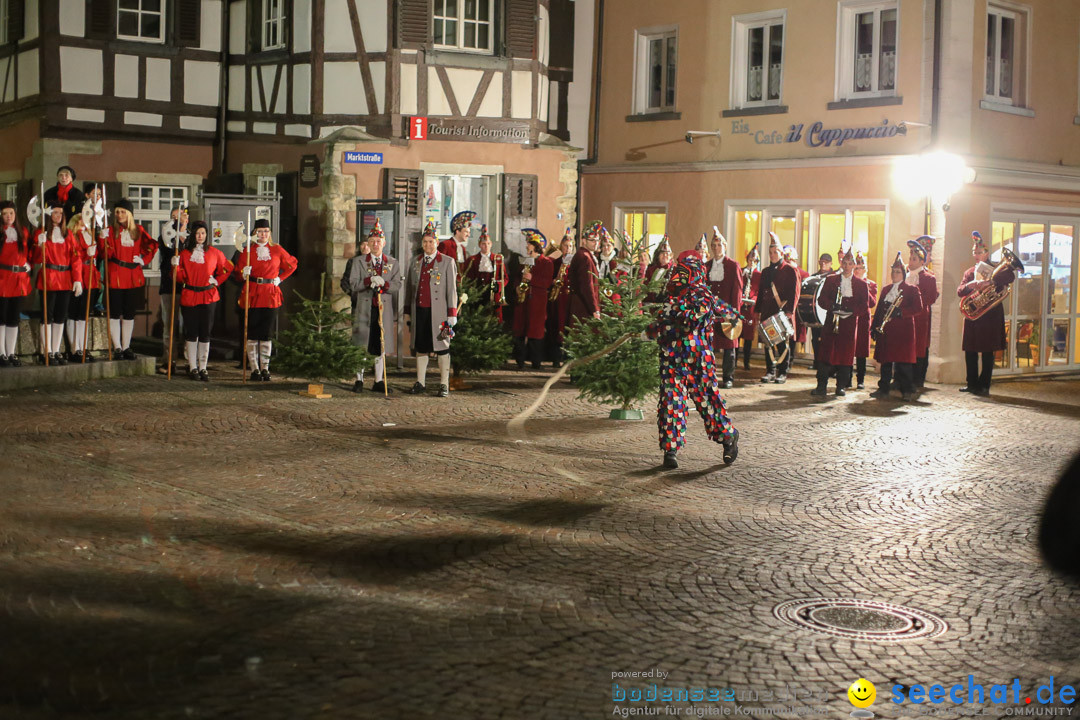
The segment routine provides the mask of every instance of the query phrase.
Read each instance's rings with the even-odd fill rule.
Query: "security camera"
[[[692,144],[693,142],[693,136],[688,132],[685,136],[685,140],[688,144]]]

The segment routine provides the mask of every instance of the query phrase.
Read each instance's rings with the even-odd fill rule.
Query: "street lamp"
[[[933,207],[940,206],[942,211],[948,211],[950,198],[966,184],[975,181],[975,171],[967,166],[961,156],[941,151],[936,151],[917,155],[900,156],[894,161],[893,176],[893,184],[900,194],[911,203],[925,198],[927,204],[926,219],[923,231],[929,233],[929,219]]]

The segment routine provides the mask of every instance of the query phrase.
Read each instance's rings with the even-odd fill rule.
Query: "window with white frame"
[[[117,37],[121,39],[155,43],[164,43],[165,35],[165,8],[166,0],[118,0],[117,17]]]
[[[277,195],[277,180],[276,176],[259,176],[257,190],[259,195]]]
[[[10,7],[9,9],[10,0],[0,0],[0,44],[6,44],[8,41],[8,30]]]
[[[1024,105],[1023,90],[1025,80],[1027,51],[1026,46],[1027,12],[1022,6],[988,3],[987,10],[985,87],[985,99],[990,102],[1008,105]]]
[[[678,32],[676,27],[645,31],[637,30],[636,75],[634,102],[635,112],[639,114],[673,111],[675,107],[678,43]]]
[[[172,210],[186,204],[188,199],[189,188],[185,186],[141,185],[131,184],[127,195],[133,206],[136,223],[144,227],[151,236],[156,239],[160,236],[163,225],[171,221]],[[160,254],[156,253],[150,269],[157,270]]]
[[[489,53],[493,52],[494,36],[494,0],[433,0],[433,38],[435,47],[481,53]]]
[[[14,202],[17,200],[17,195],[18,187],[17,183],[9,183],[4,186],[3,200]]]
[[[841,14],[839,68],[839,94],[841,98],[877,97],[896,95],[899,16],[898,2],[866,2],[859,0],[850,0],[841,3]]]
[[[267,50],[285,48],[285,0],[262,0],[261,35],[261,50]]]
[[[786,11],[778,11],[734,17],[734,25],[732,69],[732,106],[737,108],[780,104],[783,73],[783,48]]]

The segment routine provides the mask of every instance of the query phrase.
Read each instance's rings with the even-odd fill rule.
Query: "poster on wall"
[[[233,246],[235,233],[243,227],[244,221],[213,221],[211,230],[212,236],[212,242],[214,246],[225,245]]]

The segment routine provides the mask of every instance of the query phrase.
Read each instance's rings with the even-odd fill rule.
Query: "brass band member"
[[[542,255],[548,240],[539,230],[527,228],[522,230],[527,239],[526,244],[527,256],[524,260],[524,266],[520,286],[516,290],[519,294],[519,306],[514,316],[513,329],[517,367],[524,370],[527,353],[534,370],[540,370],[543,356],[543,340],[546,329],[548,297],[554,278],[552,261]]]
[[[891,284],[883,286],[872,321],[871,332],[876,342],[874,358],[880,365],[880,377],[877,390],[870,396],[881,400],[888,398],[894,373],[904,400],[910,400],[914,389],[913,382],[914,365],[917,356],[915,318],[922,310],[921,294],[917,283],[909,284],[905,279],[908,272],[902,261],[902,254],[898,252],[891,267]]]
[[[467,209],[454,215],[451,221],[451,236],[438,244],[438,251],[454,260],[457,265],[458,275],[460,275],[467,256],[466,248],[471,232],[471,223],[478,213]]]
[[[868,286],[868,307],[860,310],[857,314],[858,323],[856,337],[856,349],[855,353],[856,365],[857,389],[864,389],[864,383],[866,371],[866,361],[870,353],[870,328],[871,312],[877,303],[878,291],[877,283],[866,277],[866,258],[861,252],[857,252],[855,258],[856,263],[854,273],[857,278],[865,280]]]
[[[481,287],[476,303],[481,305],[492,305],[495,316],[498,320],[502,320],[502,303],[508,279],[503,255],[492,253],[492,243],[485,223],[481,228],[479,239],[479,252],[466,260],[463,271],[466,278]]]
[[[737,262],[727,256],[727,241],[714,225],[709,254],[713,258],[705,263],[705,278],[707,286],[714,296],[734,308],[739,308],[743,295],[742,274]],[[738,338],[728,338],[722,330],[723,320],[719,317],[712,337],[714,354],[722,356],[722,388],[732,388]]]
[[[967,385],[959,390],[982,396],[989,395],[996,351],[1004,350],[1007,344],[1003,303],[999,302],[975,320],[964,318],[962,349],[965,353],[967,373]],[[958,297],[964,298],[978,291],[985,291],[992,286],[1000,294],[1016,277],[1015,270],[1006,260],[1002,260],[1003,267],[993,269],[988,263],[989,251],[980,234],[976,230],[972,235],[972,255],[976,265],[966,271],[957,290]],[[982,363],[981,373],[979,367],[980,356]]]
[[[818,269],[813,276],[819,276],[828,275],[833,273],[833,259],[830,253],[821,253],[818,262]],[[811,328],[811,340],[813,352],[813,360],[811,365],[811,369],[816,369],[818,364],[819,351],[821,342],[821,328]]]
[[[816,396],[827,395],[827,385],[830,375],[836,374],[836,396],[844,396],[850,383],[851,366],[854,362],[858,316],[861,310],[868,307],[868,284],[854,275],[855,259],[849,246],[840,250],[841,273],[827,276],[817,300],[819,306],[828,311],[822,331],[821,347],[817,367],[817,386],[810,394]]]
[[[740,339],[743,343],[743,363],[745,371],[750,369],[750,357],[757,330],[757,316],[754,308],[758,295],[761,272],[758,267],[760,261],[759,252],[759,242],[755,244],[746,254],[746,264],[742,270],[743,295],[741,309],[744,321]]]
[[[551,359],[555,368],[561,367],[563,360],[563,349],[564,333],[569,315],[570,293],[569,270],[575,254],[575,242],[572,230],[569,226],[560,242],[558,250],[560,254],[553,262],[553,270],[555,281],[550,292],[547,313],[546,351],[549,359]]]
[[[799,292],[798,274],[791,265],[783,261],[781,244],[776,234],[770,231],[769,259],[771,263],[761,273],[759,293],[755,306],[755,311],[762,320],[766,320],[779,312],[784,312],[792,320]],[[774,351],[781,359],[775,364],[767,348],[766,355],[766,374],[762,377],[761,382],[785,383],[787,379],[787,371],[791,363],[790,339],[777,345]]]
[[[932,319],[932,305],[937,301],[939,294],[935,275],[925,266],[937,239],[928,235],[924,235],[914,240],[909,240],[909,282],[915,282],[919,285],[923,310],[915,319],[916,327],[916,345],[917,357],[914,381],[916,389],[922,390],[925,381],[928,365],[928,350],[930,343]]]
[[[569,277],[571,292],[569,311],[568,326],[572,326],[576,321],[600,317],[599,288],[597,278],[597,268],[595,252],[598,244],[603,237],[608,237],[608,231],[598,220],[587,227],[581,238],[581,251],[577,252],[570,264]]]

